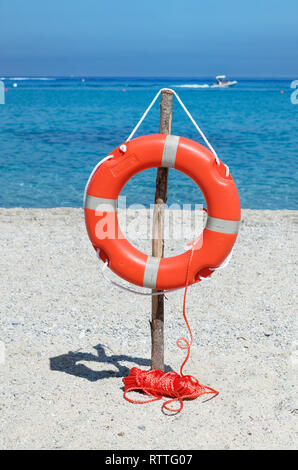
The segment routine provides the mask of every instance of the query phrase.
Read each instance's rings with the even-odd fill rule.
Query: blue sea
[[[235,87],[230,89],[208,89],[199,87],[205,83],[210,83],[213,79],[163,78],[84,78],[51,78],[2,77],[6,88],[5,105],[0,105],[0,207],[38,207],[43,208],[63,206],[82,207],[84,188],[90,173],[97,162],[126,140],[131,131],[158,90],[163,87],[170,87],[176,90],[197,121],[223,162],[228,164],[239,191],[242,207],[254,209],[297,209],[297,171],[298,137],[297,116],[298,106],[291,103],[291,80],[248,80],[240,79]],[[127,196],[127,204],[142,204],[149,206],[154,200],[156,169],[137,174],[127,185],[121,194]],[[170,170],[168,194],[168,203],[202,203],[202,198],[199,190],[189,178],[174,170]],[[201,138],[176,101],[174,99],[173,124],[172,132],[201,142]],[[155,133],[159,131],[159,107],[157,102],[136,135]]]

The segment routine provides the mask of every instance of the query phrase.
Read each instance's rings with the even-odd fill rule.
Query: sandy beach
[[[0,368],[1,393],[0,404],[0,449],[293,449],[297,447],[296,423],[298,410],[296,381],[298,364],[296,311],[295,298],[297,287],[297,211],[243,211],[241,229],[232,260],[226,269],[215,273],[212,280],[190,288],[186,311],[194,334],[194,342],[186,372],[194,375],[203,383],[220,391],[219,396],[209,401],[204,397],[184,403],[184,409],[179,415],[167,416],[161,412],[161,402],[139,405],[130,404],[123,399],[122,380],[131,367],[149,368],[151,343],[149,325],[151,302],[149,297],[136,296],[107,285],[100,275],[100,266],[86,233],[82,209],[59,208],[55,209],[0,209],[0,245],[1,297],[0,336],[2,354]],[[166,303],[166,366],[178,371],[185,354],[176,347],[177,338],[186,334],[182,313],[183,290],[170,294]],[[167,241],[167,246],[170,251],[177,242]],[[143,241],[144,249],[148,250],[150,243]]]

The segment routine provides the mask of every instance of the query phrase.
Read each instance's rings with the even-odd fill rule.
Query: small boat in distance
[[[213,83],[208,86],[211,88],[225,88],[233,86],[237,84],[237,81],[232,81],[226,80],[226,76],[224,75],[220,75],[216,76],[217,83]]]

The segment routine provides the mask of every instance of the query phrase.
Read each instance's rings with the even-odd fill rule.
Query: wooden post
[[[168,168],[158,168],[157,172],[156,185],[155,201],[153,219],[152,256],[159,257],[164,257],[164,206],[167,200]],[[152,351],[151,356],[151,369],[157,369],[164,370],[164,295],[156,295],[152,297],[152,311],[151,332]],[[160,133],[165,134],[171,134],[173,101],[173,93],[167,90],[161,91],[160,116]]]

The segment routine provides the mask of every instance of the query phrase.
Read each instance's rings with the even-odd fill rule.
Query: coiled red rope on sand
[[[220,393],[209,387],[200,384],[198,380],[191,375],[183,375],[183,369],[189,358],[191,346],[193,341],[193,335],[185,313],[186,298],[189,282],[189,270],[194,250],[195,240],[192,244],[192,248],[188,264],[187,275],[187,280],[184,292],[183,307],[183,316],[190,335],[190,341],[183,337],[177,339],[177,345],[180,349],[187,350],[187,355],[180,368],[180,375],[176,372],[168,372],[166,373],[161,370],[154,370],[144,371],[135,367],[130,370],[129,376],[122,379],[124,384],[124,397],[128,402],[142,404],[160,400],[164,397],[170,397],[171,399],[163,403],[162,408],[168,411],[178,413],[183,409],[183,400],[189,400],[194,399],[204,394],[216,394]],[[126,394],[132,391],[140,391],[151,397],[149,400],[141,401],[128,398]],[[179,401],[179,408],[169,408],[168,405],[176,401]]]
[[[180,412],[183,407],[183,400],[188,399],[195,399],[201,395],[209,393],[218,394],[218,392],[206,386],[200,384],[196,378],[190,375],[181,376],[176,372],[171,372],[165,373],[160,370],[143,371],[135,367],[130,370],[130,375],[123,379],[125,387],[124,398],[131,403],[147,403],[159,400],[165,396],[173,398],[163,403],[163,408],[171,412]],[[128,398],[126,394],[131,391],[137,391],[141,391],[154,398],[144,401],[139,401]],[[179,408],[169,408],[168,404],[179,400],[180,404]]]

